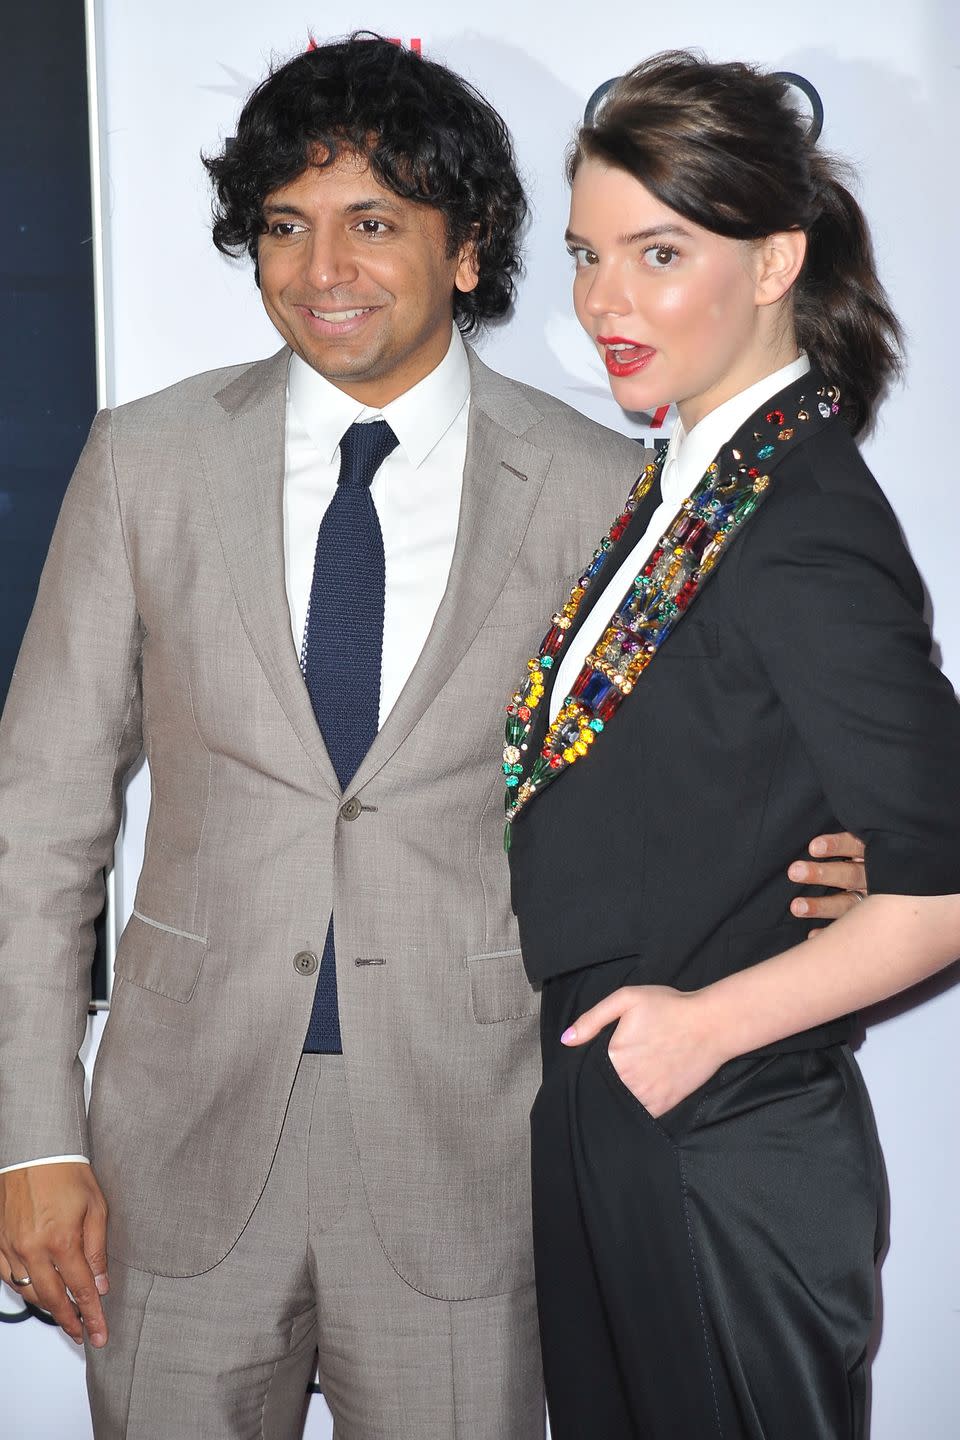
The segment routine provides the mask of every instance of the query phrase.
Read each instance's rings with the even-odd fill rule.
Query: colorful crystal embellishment
[[[770,476],[745,463],[740,450],[727,446],[710,466],[652,551],[586,661],[551,725],[535,758],[525,765],[517,753],[525,751],[545,689],[546,674],[555,665],[586,594],[595,584],[616,541],[621,538],[638,504],[648,494],[664,457],[645,467],[626,503],[580,577],[566,604],[558,611],[536,657],[528,661],[528,675],[508,703],[503,768],[506,785],[506,849],[510,847],[511,823],[528,802],[564,769],[587,756],[615,712],[632,691],[672,629],[680,621],[721,558],[733,534],[750,518],[770,490]],[[798,432],[781,409],[772,409],[765,417],[771,433],[754,432],[759,461],[768,460]],[[831,385],[817,389],[817,410],[824,420],[839,414],[840,389]],[[795,422],[807,421],[809,413],[800,394]]]

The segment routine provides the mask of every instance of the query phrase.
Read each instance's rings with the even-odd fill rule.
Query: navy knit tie
[[[322,519],[318,534],[302,665],[310,700],[341,788],[345,792],[378,732],[385,595],[385,564],[382,532],[370,489],[374,474],[399,442],[388,424],[383,420],[351,425],[340,442],[341,463],[337,489]],[[342,1050],[338,1010],[333,920],[331,916],[304,1050],[311,1052],[338,1053]]]

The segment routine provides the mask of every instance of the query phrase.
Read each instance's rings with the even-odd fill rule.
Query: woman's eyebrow
[[[627,245],[642,241],[670,235],[688,237],[692,234],[682,226],[667,223],[652,226],[639,230],[622,234],[617,237],[618,243]],[[565,241],[570,244],[589,248],[589,242],[568,229],[565,233]]]

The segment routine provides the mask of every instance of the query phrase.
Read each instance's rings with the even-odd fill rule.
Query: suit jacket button
[[[348,821],[355,821],[360,815],[363,808],[359,799],[355,796],[345,801],[340,808],[339,813],[341,818]]]
[[[319,963],[317,957],[313,952],[307,951],[297,952],[294,958],[293,963],[295,969],[301,976],[308,976],[312,975],[317,971]]]

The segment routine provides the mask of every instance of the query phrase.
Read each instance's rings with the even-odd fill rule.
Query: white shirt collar
[[[351,397],[323,377],[296,354],[292,354],[288,375],[288,401],[325,463],[332,462],[343,435],[352,423],[382,418],[390,424],[410,464],[417,469],[428,456],[459,414],[470,395],[470,374],[467,352],[455,325],[446,355],[436,368],[410,389],[379,410],[372,409]]]
[[[701,420],[687,434],[678,416],[673,429],[664,466],[662,486],[664,493],[681,500],[694,488],[718,452],[748,418],[768,399],[809,371],[811,362],[803,352],[797,359],[766,376],[720,405]]]

